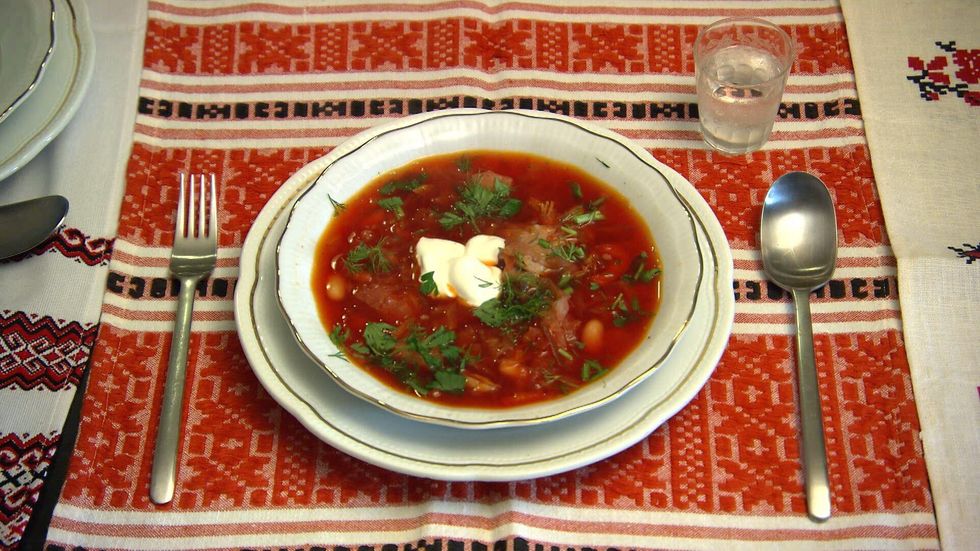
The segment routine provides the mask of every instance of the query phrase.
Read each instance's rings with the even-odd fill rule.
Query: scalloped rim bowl
[[[590,123],[558,115],[531,111],[488,111],[473,109],[457,109],[406,117],[360,134],[340,146],[336,157],[294,204],[276,252],[276,289],[280,307],[300,347],[345,389],[376,405],[412,419],[463,428],[490,428],[541,423],[592,409],[617,398],[646,378],[668,359],[691,319],[702,277],[702,256],[691,211],[659,169],[662,165],[646,152],[618,135]],[[357,366],[331,356],[337,351],[319,317],[311,283],[315,247],[334,215],[328,195],[341,203],[380,175],[427,156],[476,149],[526,152],[571,164],[620,191],[649,227],[662,261],[661,304],[641,344],[603,378],[565,396],[545,402],[503,409],[462,408],[440,405],[391,388]]]

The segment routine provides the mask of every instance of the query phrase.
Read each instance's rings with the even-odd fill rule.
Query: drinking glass
[[[759,149],[769,138],[788,75],[795,56],[794,46],[790,38],[782,29],[767,21],[755,18],[731,18],[720,20],[700,30],[694,45],[697,97],[701,131],[705,141],[716,149],[729,154],[743,154]]]

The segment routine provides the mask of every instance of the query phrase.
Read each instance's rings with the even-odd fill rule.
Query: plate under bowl
[[[54,18],[55,14],[53,0],[5,0],[3,6],[4,16],[0,28],[0,123],[9,116],[36,88],[42,77],[48,60],[54,48],[55,40]]]
[[[526,111],[491,111],[460,109],[414,116],[391,123],[388,128],[372,129],[370,139],[354,137],[294,204],[277,250],[277,298],[298,343],[309,356],[347,390],[368,401],[403,416],[421,421],[465,428],[490,428],[543,423],[592,409],[623,395],[666,362],[691,320],[703,275],[702,253],[692,215],[671,183],[652,167],[660,164],[646,151],[600,127],[581,121],[546,113]],[[556,400],[504,409],[462,408],[435,403],[392,389],[357,366],[336,358],[337,348],[330,340],[319,318],[311,284],[315,248],[333,215],[329,197],[341,203],[379,176],[423,157],[475,149],[526,152],[573,165],[619,191],[631,204],[650,229],[662,261],[661,304],[641,344],[604,378]]]

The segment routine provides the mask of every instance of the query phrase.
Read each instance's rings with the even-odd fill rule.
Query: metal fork
[[[156,439],[150,485],[150,497],[154,503],[163,504],[170,502],[174,494],[176,474],[176,458],[181,426],[183,395],[186,373],[191,319],[196,288],[200,279],[212,271],[216,262],[218,225],[215,177],[211,173],[209,189],[206,175],[190,176],[188,187],[185,174],[181,174],[174,241],[169,270],[181,282],[159,426]]]

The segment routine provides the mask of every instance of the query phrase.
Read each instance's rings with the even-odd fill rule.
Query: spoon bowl
[[[0,260],[28,251],[46,239],[61,226],[68,212],[69,204],[67,199],[59,195],[52,195],[0,206]]]
[[[833,274],[837,253],[837,229],[834,205],[827,187],[819,178],[804,172],[790,172],[777,179],[769,189],[763,205],[760,229],[761,252],[763,267],[769,279],[792,293],[796,312],[798,368],[804,471],[808,513],[814,521],[826,521],[831,515],[830,494],[820,401],[813,348],[812,324],[809,304],[810,292],[826,284]]]

